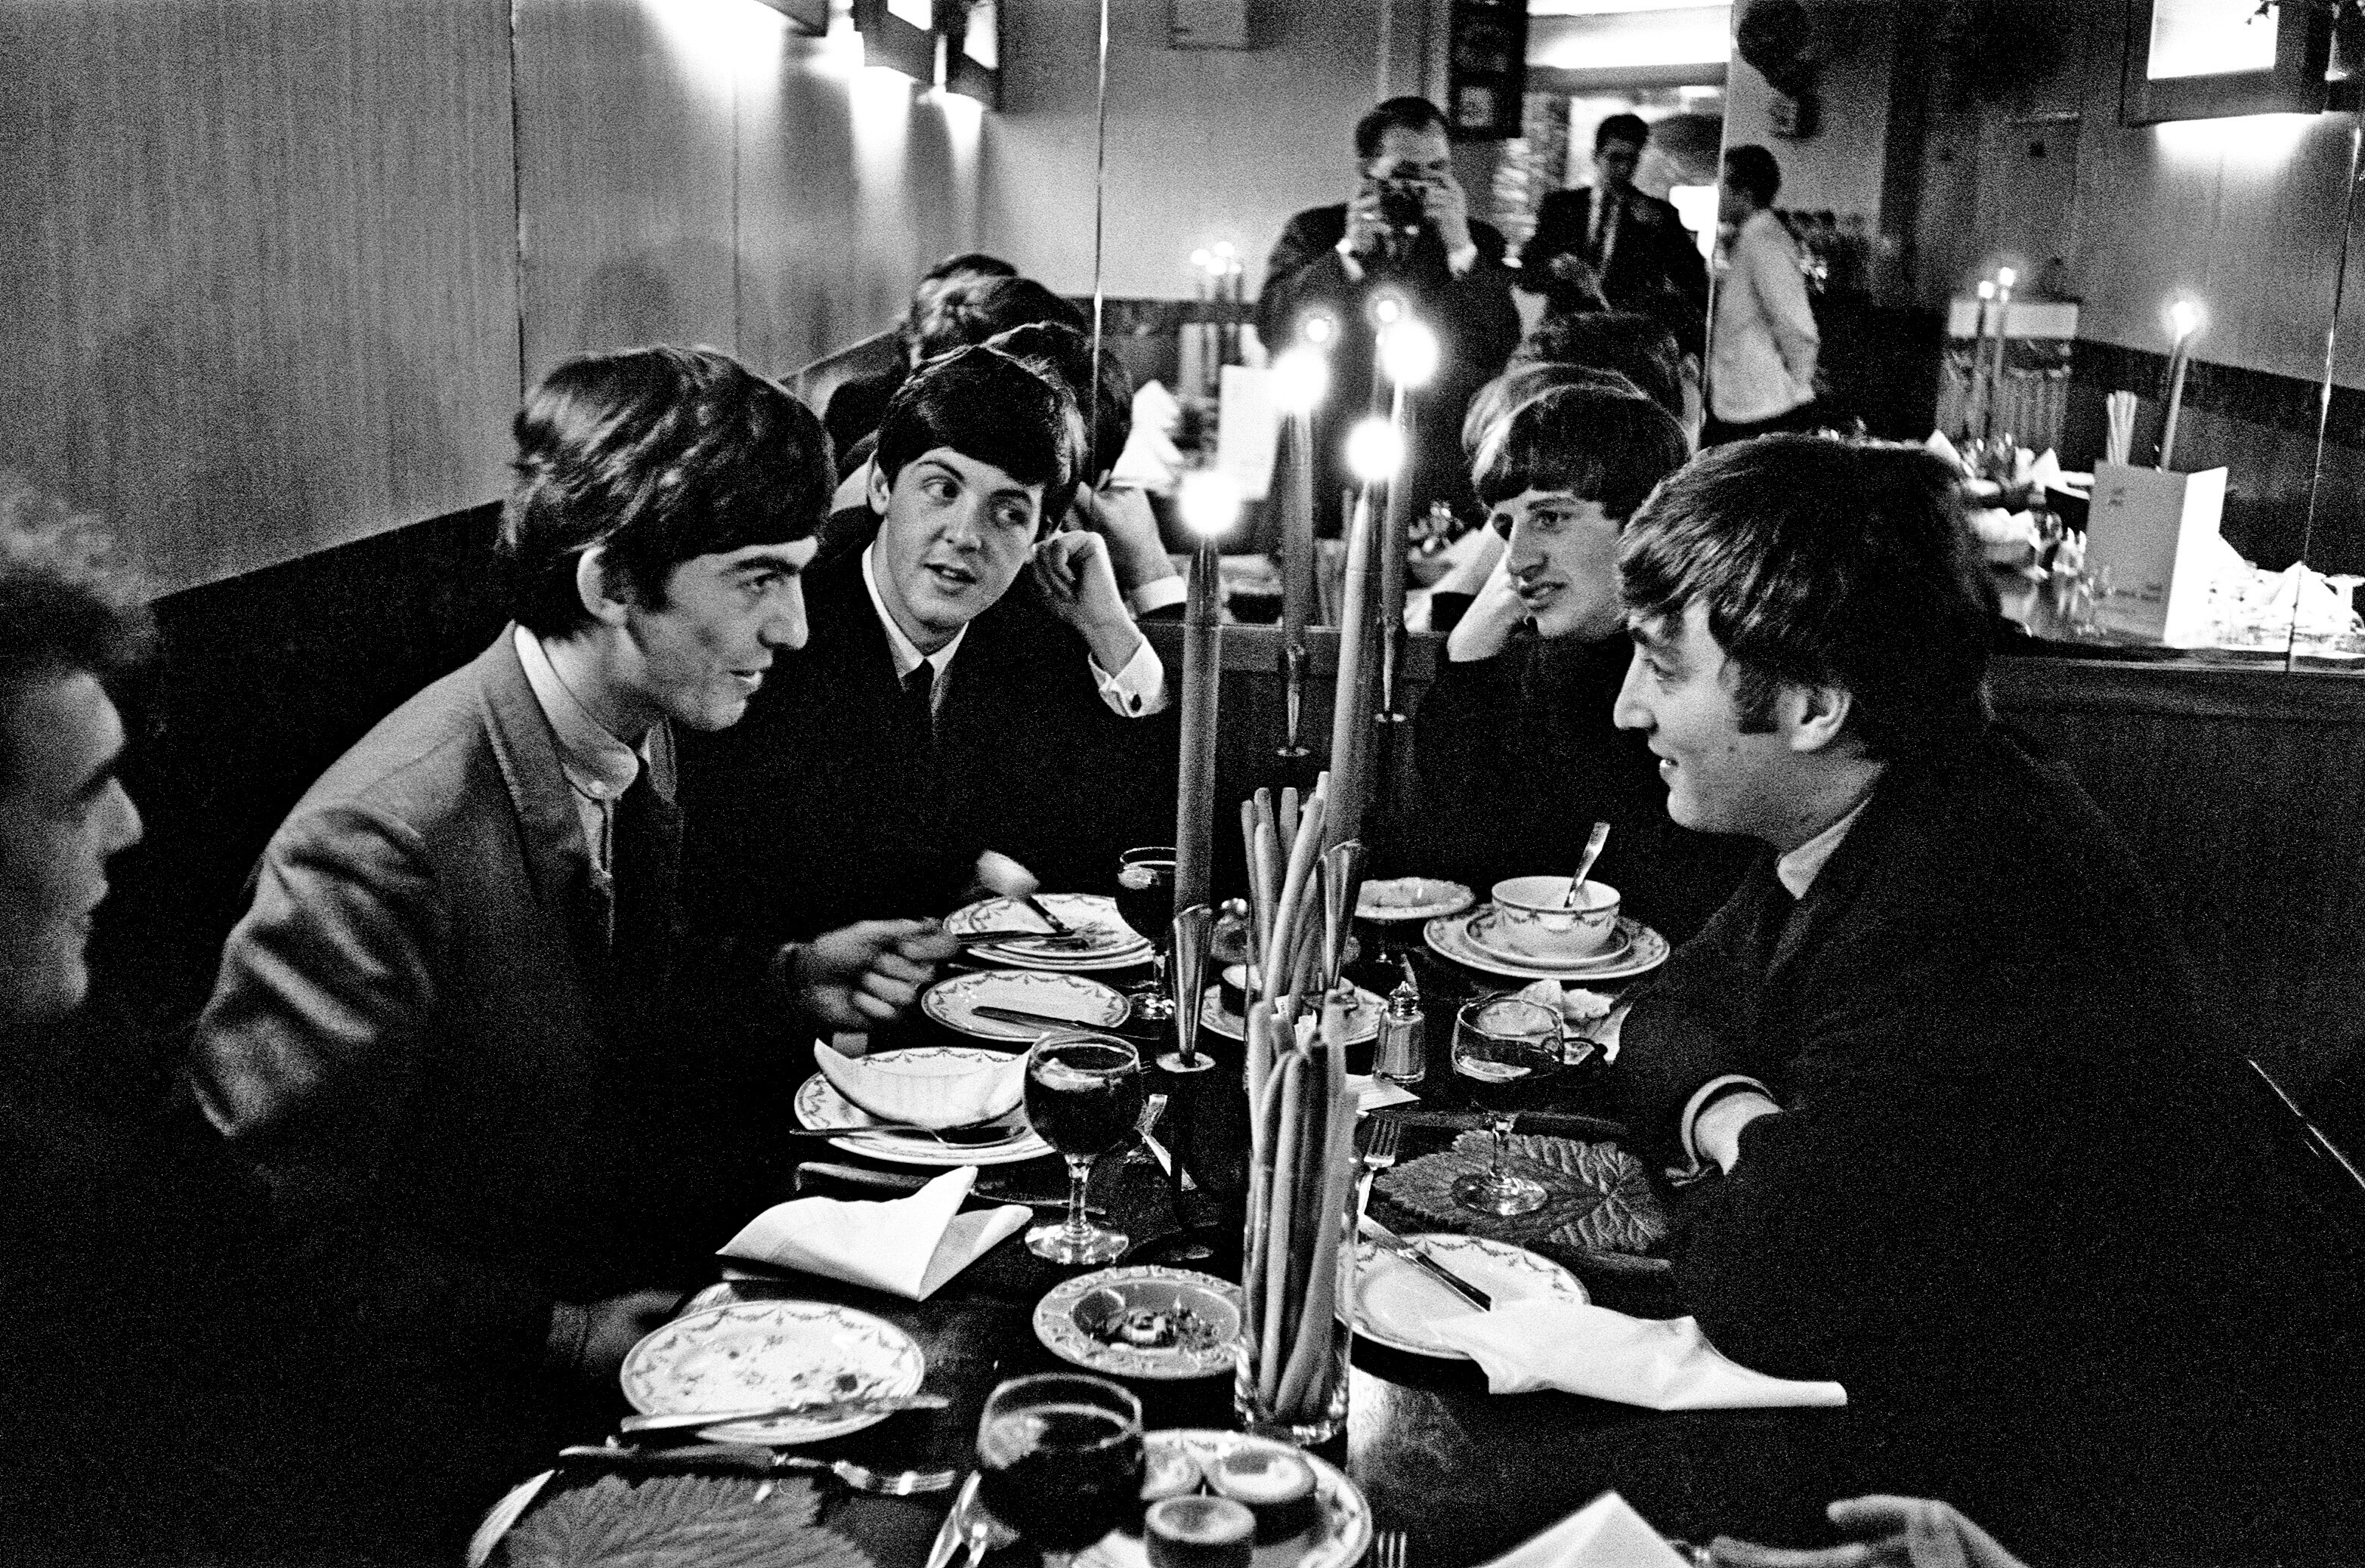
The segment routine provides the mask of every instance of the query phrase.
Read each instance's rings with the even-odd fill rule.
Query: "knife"
[[[801,1163],[796,1175],[797,1192],[804,1193],[808,1174],[819,1180],[899,1193],[913,1193],[925,1187],[932,1178],[900,1172],[882,1171],[821,1162]],[[1031,1193],[1009,1189],[999,1184],[980,1182],[971,1189],[971,1196],[981,1200],[1035,1207],[1065,1207],[1068,1201],[1066,1193]],[[1095,1217],[1107,1217],[1104,1209],[1089,1206],[1085,1213]]]
[[[582,1465],[642,1473],[679,1473],[723,1470],[769,1475],[774,1472],[774,1450],[761,1445],[725,1443],[696,1443],[658,1449],[615,1446],[577,1445],[561,1449],[557,1461],[562,1467]]]
[[[1017,902],[1048,924],[1053,935],[1069,936],[1075,935],[1070,926],[1048,909],[1035,894],[1019,895]]]
[[[618,1428],[623,1434],[688,1428],[746,1421],[798,1418],[829,1420],[849,1417],[947,1407],[949,1396],[934,1394],[913,1394],[823,1402],[812,1401],[711,1412],[676,1412],[633,1415],[622,1419]]]
[[[1418,1267],[1482,1311],[1491,1311],[1492,1298],[1488,1294],[1447,1270],[1431,1259],[1413,1243],[1407,1241],[1367,1215],[1362,1220],[1362,1234],[1369,1238],[1381,1249]]]
[[[969,1537],[969,1514],[975,1503],[981,1479],[981,1473],[973,1471],[964,1482],[930,1549],[925,1568],[945,1568]]]
[[[979,1004],[970,1010],[978,1016],[995,1021],[1036,1028],[1070,1030],[1108,1027],[1087,1020],[1041,1014],[992,1004]]]

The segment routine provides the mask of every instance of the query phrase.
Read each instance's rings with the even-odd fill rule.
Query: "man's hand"
[[[1340,248],[1353,255],[1366,260],[1374,259],[1384,253],[1391,230],[1383,214],[1380,192],[1375,183],[1366,180],[1347,206],[1346,227]]]
[[[1859,1539],[1837,1547],[1805,1550],[1777,1549],[1721,1537],[1711,1544],[1711,1560],[1725,1568],[2023,1568],[2019,1561],[1984,1530],[1942,1501],[1877,1495],[1833,1502],[1826,1510],[1835,1526]]]
[[[650,1289],[600,1299],[583,1308],[588,1324],[574,1370],[590,1383],[612,1388],[622,1361],[633,1346],[669,1319],[683,1299],[682,1291]]]
[[[1121,594],[1130,594],[1150,582],[1178,575],[1171,556],[1167,554],[1146,493],[1129,487],[1089,490],[1080,488],[1070,514],[1072,530],[1095,535],[1104,541],[1115,583]],[[1114,462],[1114,454],[1102,454],[1104,460]]]
[[[1046,604],[1057,617],[1079,632],[1088,644],[1099,668],[1113,675],[1123,671],[1142,641],[1120,594],[1106,542],[1095,532],[1054,532],[1036,545],[1029,568]]]
[[[1448,636],[1448,659],[1452,662],[1471,662],[1492,658],[1501,654],[1512,633],[1528,615],[1509,570],[1509,554],[1507,549],[1498,554],[1485,581],[1468,609]]]
[[[1474,245],[1469,224],[1467,195],[1449,169],[1429,177],[1424,190],[1424,212],[1429,226],[1437,231],[1450,257]]]
[[[894,1020],[909,1008],[935,976],[936,966],[956,954],[959,945],[935,921],[895,920],[857,923],[789,949],[783,980],[793,1002],[818,1025],[833,1029],[866,1030]]]

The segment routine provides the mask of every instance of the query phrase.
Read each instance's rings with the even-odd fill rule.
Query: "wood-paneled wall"
[[[979,116],[859,64],[844,45],[800,37],[755,0],[26,0],[0,10],[0,463],[129,534],[165,592],[210,583],[498,498],[504,486],[509,422],[525,382],[572,353],[658,341],[710,342],[780,375],[891,325],[917,274],[937,256],[976,242]]]

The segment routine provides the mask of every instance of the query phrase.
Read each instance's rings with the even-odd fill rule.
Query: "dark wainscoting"
[[[134,721],[142,734],[127,765],[127,782],[146,819],[147,839],[116,861],[96,956],[101,972],[137,1014],[162,1025],[190,1015],[207,996],[244,879],[270,834],[311,781],[384,715],[430,681],[472,656],[505,622],[504,598],[491,554],[499,508],[486,506],[430,520],[279,566],[172,595],[156,604],[167,648],[163,666]]]

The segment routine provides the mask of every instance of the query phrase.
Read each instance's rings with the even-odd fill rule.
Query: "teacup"
[[[1261,988],[1258,968],[1243,963],[1229,965],[1222,970],[1219,979],[1219,1001],[1223,1013],[1234,1019],[1244,1019],[1248,996],[1251,987]]]
[[[1581,885],[1574,907],[1564,907],[1571,881],[1566,876],[1527,876],[1497,882],[1491,890],[1496,911],[1492,932],[1511,949],[1546,961],[1571,961],[1593,957],[1608,946],[1616,932],[1620,896],[1617,888],[1588,879]]]

